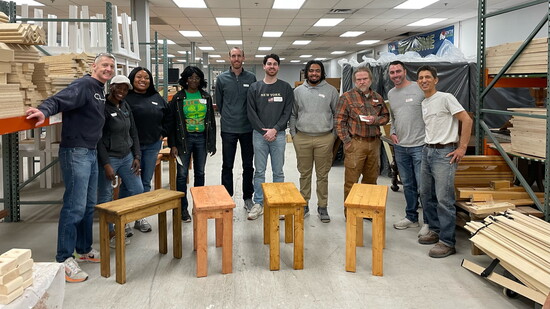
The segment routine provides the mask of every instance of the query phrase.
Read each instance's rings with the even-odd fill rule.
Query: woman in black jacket
[[[204,186],[205,180],[205,169],[207,154],[214,155],[216,151],[216,127],[212,99],[210,95],[204,91],[207,85],[202,71],[197,66],[187,66],[182,73],[179,83],[183,88],[174,96],[169,105],[173,120],[168,135],[168,144],[171,149],[171,156],[178,158],[177,171],[177,190],[186,193],[181,202],[182,212],[182,220],[189,223],[191,219],[188,211],[187,190],[187,180],[191,155],[193,156],[194,186]]]

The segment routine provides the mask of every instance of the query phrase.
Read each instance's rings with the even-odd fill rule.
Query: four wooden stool
[[[197,277],[207,277],[207,219],[216,218],[216,247],[222,246],[222,274],[232,273],[233,215],[233,208],[235,208],[235,204],[223,185],[194,187],[190,189],[193,200],[193,226],[194,248],[196,251]]]
[[[363,246],[363,218],[369,218],[373,219],[372,226],[372,274],[376,276],[383,276],[383,249],[385,246],[385,215],[387,194],[388,190],[387,186],[377,185],[361,184],[355,183],[344,203],[347,212],[346,229],[346,260],[345,267],[346,271],[356,272],[356,246]]]
[[[293,183],[285,182],[287,183],[262,183],[262,187],[264,196],[264,244],[269,244],[270,250],[270,270],[280,270],[279,225],[279,215],[285,215],[285,242],[288,243],[294,241],[294,269],[303,269],[304,237],[304,209],[306,202]],[[294,222],[294,232],[292,227]]]

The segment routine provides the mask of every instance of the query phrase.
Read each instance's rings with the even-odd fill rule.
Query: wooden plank
[[[495,180],[490,182],[490,187],[495,190],[506,189],[507,189],[511,187],[511,182],[507,180]]]
[[[524,192],[497,191],[479,190],[475,188],[457,188],[459,194],[459,198],[470,198],[474,194],[478,193],[485,194],[492,194],[494,199],[516,199],[514,198],[522,199],[529,198],[528,193]],[[536,196],[540,198],[544,198],[544,193],[535,193]]]

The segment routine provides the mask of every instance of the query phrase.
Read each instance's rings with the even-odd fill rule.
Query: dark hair
[[[271,54],[264,56],[263,63],[264,66],[266,64],[268,59],[271,58],[272,58],[277,61],[278,64],[280,64],[280,59],[278,55],[274,54]]]
[[[183,71],[180,76],[181,77],[178,82],[184,89],[188,88],[187,82],[188,78],[192,76],[194,73],[198,75],[200,79],[199,88],[203,90],[207,87],[207,83],[204,77],[204,74],[201,69],[195,66],[187,66]]]
[[[428,65],[422,65],[417,71],[417,77],[421,71],[429,71],[434,79],[437,78],[437,71],[435,67]]]
[[[404,63],[398,60],[397,60],[390,62],[390,63],[388,67],[392,65],[401,65],[403,69],[407,70],[406,69]]]
[[[128,77],[133,87],[136,74],[140,71],[145,71],[149,76],[150,81],[148,89],[146,91],[146,95],[150,96],[151,95],[158,93],[156,89],[155,90],[154,82],[152,74],[147,68],[143,67],[136,67],[129,73]],[[129,92],[134,92],[134,90],[130,90]]]
[[[306,80],[308,80],[307,75],[308,77],[309,68],[310,70],[311,65],[316,64],[320,66],[321,72],[321,76],[320,81],[324,80],[326,78],[326,74],[323,63],[321,61],[317,60],[312,60],[308,61],[305,68],[305,72]]]

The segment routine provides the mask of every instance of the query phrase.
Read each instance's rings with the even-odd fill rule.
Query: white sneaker
[[[65,270],[65,278],[66,282],[76,283],[77,282],[82,282],[88,279],[88,274],[81,269],[78,264],[73,257],[69,257],[63,262]]]
[[[248,215],[248,220],[255,220],[260,216],[262,215],[264,210],[262,206],[259,204],[254,204]]]
[[[111,247],[109,248],[116,248],[116,237],[114,236],[112,237],[111,237],[109,246]],[[131,241],[130,240],[128,237],[125,237],[125,244],[126,246],[129,245]]]
[[[418,233],[418,237],[424,236],[428,234],[429,230],[429,224],[425,224],[427,223],[423,224],[419,232]]]
[[[413,222],[406,218],[404,218],[399,221],[393,224],[394,228],[400,230],[401,230],[413,227],[419,227],[419,223],[417,222]]]

